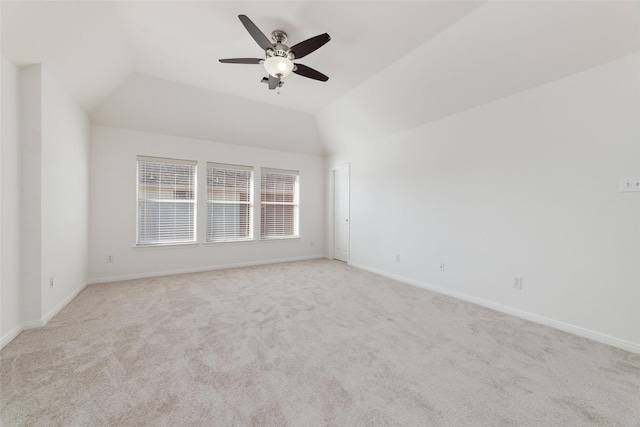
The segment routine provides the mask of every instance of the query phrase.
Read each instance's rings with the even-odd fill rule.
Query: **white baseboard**
[[[41,321],[43,327],[57,314],[67,305],[74,299],[85,289],[88,284],[86,283],[79,287],[66,298],[55,307],[46,315],[45,315]]]
[[[87,284],[81,286],[68,296],[46,315],[42,318],[23,322],[0,339],[0,350],[8,344],[24,330],[39,328],[44,326],[57,314],[86,288]]]
[[[34,320],[23,322],[17,326],[12,330],[3,336],[0,340],[0,350],[3,348],[19,335],[22,331],[30,329],[38,328],[44,326],[46,322],[42,318]]]
[[[175,270],[169,270],[154,272],[129,275],[115,276],[93,279],[86,284],[80,287],[66,298],[46,315],[41,319],[31,320],[20,324],[0,339],[0,350],[10,342],[23,331],[29,329],[39,328],[44,326],[69,303],[78,296],[87,285],[94,284],[137,279],[198,272],[234,268],[290,262],[323,258],[325,255],[314,255],[310,256],[297,257],[282,259],[248,262],[195,268]]]
[[[43,319],[38,319],[34,320],[28,321],[22,323],[21,326],[21,330],[25,330],[38,328],[42,327],[46,324],[45,323]]]
[[[3,348],[17,336],[19,335],[19,333],[23,331],[23,325],[19,325],[13,329],[0,339],[0,350]]]
[[[434,292],[450,296],[458,299],[477,304],[501,312],[541,324],[576,335],[584,337],[634,353],[640,354],[640,344],[614,337],[584,328],[531,313],[451,290],[357,263],[350,262],[348,265]],[[323,255],[319,255],[263,261],[249,262],[185,269],[107,277],[103,278],[91,279],[88,284],[93,284],[188,273],[234,268],[325,258]],[[45,325],[80,293],[87,286],[85,285],[79,288],[48,313],[44,318],[23,323],[12,330],[0,339],[0,350],[11,341],[23,330],[41,327]]]
[[[574,325],[552,319],[479,298],[466,294],[454,291],[430,284],[388,272],[364,265],[350,262],[348,265],[415,286],[438,293],[476,304],[507,314],[557,329],[569,333],[587,338],[628,351],[635,353],[640,354],[640,344],[614,337]]]
[[[273,264],[308,260],[324,258],[324,255],[313,255],[307,256],[287,258],[270,260],[245,262],[229,264],[191,268],[172,270],[168,270],[140,273],[124,275],[102,277],[100,278],[93,278],[89,280],[89,285],[122,281],[157,277],[200,272],[234,268]]]

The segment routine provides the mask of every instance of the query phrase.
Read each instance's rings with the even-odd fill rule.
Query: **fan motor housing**
[[[295,59],[294,58],[294,54],[289,52],[289,47],[286,45],[279,43],[275,45],[273,49],[268,49],[266,52],[267,59],[269,57],[280,57],[287,58],[291,60]]]

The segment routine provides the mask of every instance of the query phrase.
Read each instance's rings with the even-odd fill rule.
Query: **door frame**
[[[349,222],[349,230],[347,238],[349,245],[349,249],[346,262],[349,263],[351,250],[350,239],[350,225],[351,227],[350,212],[351,189],[350,182],[350,163],[344,163],[331,168],[331,216],[330,214],[331,220],[330,226],[331,232],[331,259],[336,259],[335,242],[336,231],[335,222],[336,207],[335,203],[336,189],[336,171],[340,169],[346,169],[349,192],[349,196],[347,201],[347,205]]]

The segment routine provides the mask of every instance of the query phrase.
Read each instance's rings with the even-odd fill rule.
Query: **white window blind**
[[[248,240],[253,239],[253,168],[244,166],[228,165],[207,163],[207,219],[206,242],[224,242]]]
[[[187,243],[192,243],[196,241],[195,231],[196,227],[196,162],[191,161],[137,156],[138,189],[137,245],[153,245]]]
[[[298,227],[299,171],[288,171],[262,168],[261,173],[261,239],[267,239],[293,237],[298,237]]]

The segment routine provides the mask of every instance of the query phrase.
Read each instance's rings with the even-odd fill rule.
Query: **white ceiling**
[[[1,1],[2,53],[19,67],[41,62],[92,115],[92,119],[111,125],[137,115],[122,108],[155,108],[150,104],[131,102],[131,93],[144,94],[151,87],[159,88],[163,81],[170,85],[160,93],[173,94],[182,91],[199,100],[192,108],[218,111],[215,104],[232,96],[255,101],[247,108],[257,114],[262,107],[275,106],[274,115],[293,110],[304,113],[316,113],[367,83],[374,81],[380,95],[396,106],[408,101],[420,103],[407,114],[395,114],[393,126],[405,120],[409,125],[434,119],[539,85],[638,51],[640,43],[640,3],[636,1],[402,1],[90,1]],[[218,58],[262,56],[261,50],[239,21],[237,15],[246,13],[267,36],[274,28],[287,31],[290,45],[327,31],[333,40],[299,61],[330,76],[326,84],[296,75],[289,76],[279,95],[259,82],[266,74],[260,65],[220,64]],[[220,131],[206,122],[200,131],[189,136],[210,139]],[[147,115],[158,122],[175,121],[178,114],[169,110]],[[175,133],[184,133],[185,123],[175,123]],[[203,90],[198,97],[193,90]]]
[[[317,129],[314,115],[302,112],[248,100],[234,96],[134,73],[95,109],[91,115],[91,122],[95,125],[136,130],[254,147],[321,155],[324,151]]]
[[[315,1],[253,1],[81,1],[2,1],[2,53],[20,67],[42,62],[87,109],[93,109],[130,74],[135,72],[184,84],[310,113],[316,112],[431,38],[482,4],[482,1]],[[273,29],[281,29],[288,33],[290,46],[315,35],[327,32],[333,37],[328,44],[298,61],[330,76],[330,81],[324,83],[295,75],[289,76],[279,95],[259,82],[266,73],[260,65],[220,64],[218,58],[243,57],[262,58],[263,52],[236,17],[246,13],[268,37]]]
[[[493,2],[487,3],[451,27],[399,60],[316,115],[325,152],[331,152],[342,144],[359,140],[370,142],[388,135],[394,134],[530,89],[579,73],[640,51],[640,2],[602,1],[575,1]],[[395,84],[387,84],[396,76],[402,76]]]

